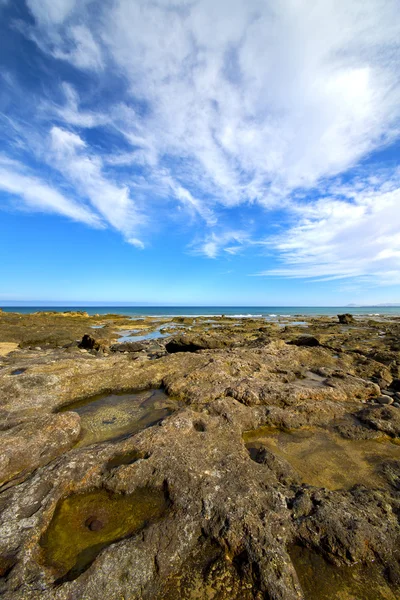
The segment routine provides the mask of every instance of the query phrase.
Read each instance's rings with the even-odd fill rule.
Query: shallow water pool
[[[265,447],[276,455],[286,460],[300,476],[303,482],[318,487],[325,487],[332,490],[343,489],[349,489],[357,484],[363,484],[369,487],[387,487],[388,484],[380,468],[384,462],[392,460],[400,460],[400,446],[387,438],[378,439],[356,440],[345,439],[333,432],[317,428],[306,428],[288,431],[284,431],[267,427],[262,427],[258,429],[246,432],[243,437],[250,454],[261,447]]]
[[[71,411],[79,413],[81,420],[81,437],[77,446],[85,446],[90,444],[119,438],[137,433],[141,430],[156,424],[174,412],[178,407],[178,402],[171,398],[161,389],[134,392],[94,396],[62,407],[61,412]]]

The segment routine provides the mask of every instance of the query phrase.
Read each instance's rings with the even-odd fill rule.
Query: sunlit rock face
[[[22,338],[22,347],[0,358],[1,440],[3,444],[0,497],[0,592],[7,600],[129,598],[144,600],[215,598],[219,600],[300,599],[324,600],[328,597],[396,599],[400,595],[399,540],[400,465],[398,387],[400,362],[396,348],[400,325],[396,320],[362,321],[342,326],[335,317],[270,323],[263,319],[190,319],[176,324],[191,331],[179,339],[202,340],[202,345],[185,345],[185,351],[168,353],[165,348],[177,336],[174,326],[164,323],[170,336],[140,341],[140,347],[116,352],[78,348],[78,341],[65,347],[25,347],[28,335],[48,335],[55,322],[54,315],[12,319],[2,330],[5,340]],[[130,327],[113,317],[91,318],[83,315],[62,317],[63,337],[72,337],[87,326],[100,327],[111,342]],[[159,331],[163,323],[145,319],[136,326],[146,332]],[[318,339],[318,345],[290,343],[306,335]],[[394,400],[385,406],[378,402],[383,395]]]

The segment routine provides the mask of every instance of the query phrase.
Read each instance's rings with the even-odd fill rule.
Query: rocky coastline
[[[400,317],[290,317],[269,321],[263,318],[189,317],[130,319],[120,315],[89,315],[85,312],[24,314],[0,312],[0,594],[7,600],[53,599],[234,600],[317,600],[351,598],[395,600],[400,597]]]

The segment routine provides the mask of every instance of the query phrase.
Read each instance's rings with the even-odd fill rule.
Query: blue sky
[[[299,0],[0,0],[0,305],[20,301],[72,301],[210,305],[339,305],[352,302],[366,304],[400,301],[400,25],[397,0],[328,0],[314,3]]]

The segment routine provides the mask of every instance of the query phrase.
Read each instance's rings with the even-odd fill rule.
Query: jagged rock
[[[320,342],[318,338],[314,336],[308,335],[302,335],[297,338],[289,342],[288,343],[292,345],[301,346],[315,347],[320,345]]]
[[[349,325],[347,324],[351,324],[355,323],[355,320],[353,316],[349,313],[344,313],[346,314],[338,314],[338,317],[339,323]]]
[[[367,424],[377,430],[392,436],[400,436],[400,415],[398,409],[392,406],[385,406],[375,407],[367,406],[356,415],[359,420]]]
[[[146,348],[146,344],[145,344],[141,342],[120,342],[122,343],[117,343],[110,346],[111,353],[112,352],[117,352],[115,353],[122,352],[140,352],[144,349]]]
[[[199,350],[216,349],[225,347],[229,345],[229,341],[221,339],[217,339],[193,336],[177,336],[167,343],[165,347],[168,353],[187,352],[195,352]]]
[[[392,458],[398,448],[387,438],[400,436],[400,410],[392,405],[361,404],[382,394],[378,386],[370,381],[374,376],[388,388],[393,371],[371,357],[387,351],[386,341],[375,334],[383,329],[394,338],[400,334],[400,322],[387,324],[357,320],[353,328],[341,328],[330,319],[308,320],[308,334],[324,345],[287,344],[300,330],[267,326],[262,319],[222,322],[214,329],[206,320],[190,319],[191,333],[173,338],[176,350],[162,356],[164,341],[159,342],[160,351],[151,352],[146,341],[137,356],[126,354],[133,346],[105,353],[81,352],[70,342],[83,335],[86,317],[22,316],[0,317],[0,333],[18,342],[18,330],[27,344],[24,327],[29,324],[42,351],[25,348],[0,358],[0,437],[16,467],[8,470],[0,498],[0,576],[0,595],[7,600],[68,600],[72,598],[154,600],[215,597],[221,600],[299,600],[304,597],[289,550],[294,542],[323,555],[333,565],[365,564],[369,587],[368,566],[379,565],[390,575],[391,597],[399,597],[397,553],[399,536],[399,461],[390,459],[376,466],[382,483],[330,490],[301,483],[308,478],[277,449],[251,445],[246,436],[250,429],[295,438],[292,431],[304,426],[306,436],[311,426],[336,436],[330,453],[340,453],[342,444],[388,444]],[[75,413],[55,413],[63,406],[104,394],[163,387],[177,407],[173,415],[156,413],[137,434],[137,429],[108,441],[76,446],[79,434],[79,416]],[[147,504],[161,498],[167,508],[155,519],[143,519],[137,529],[109,532],[110,503],[138,497],[138,513],[142,514],[141,489]],[[84,554],[67,574],[56,564],[74,527],[85,537]],[[55,349],[38,340],[43,323],[65,322],[65,330],[55,340],[67,339],[70,347]],[[61,521],[68,524],[52,538],[59,513],[86,495],[102,501],[88,506],[73,519]],[[117,326],[113,331],[110,318],[106,335],[111,341],[123,329],[114,315]],[[125,415],[137,409],[130,399]],[[149,393],[139,406],[146,406],[152,401]]]
[[[103,351],[107,350],[108,346],[106,340],[94,338],[91,334],[85,334],[82,338],[81,342],[78,345],[79,348],[88,350]]]
[[[391,383],[391,388],[396,392],[400,392],[400,379],[396,379],[398,378],[394,379],[393,380]]]

